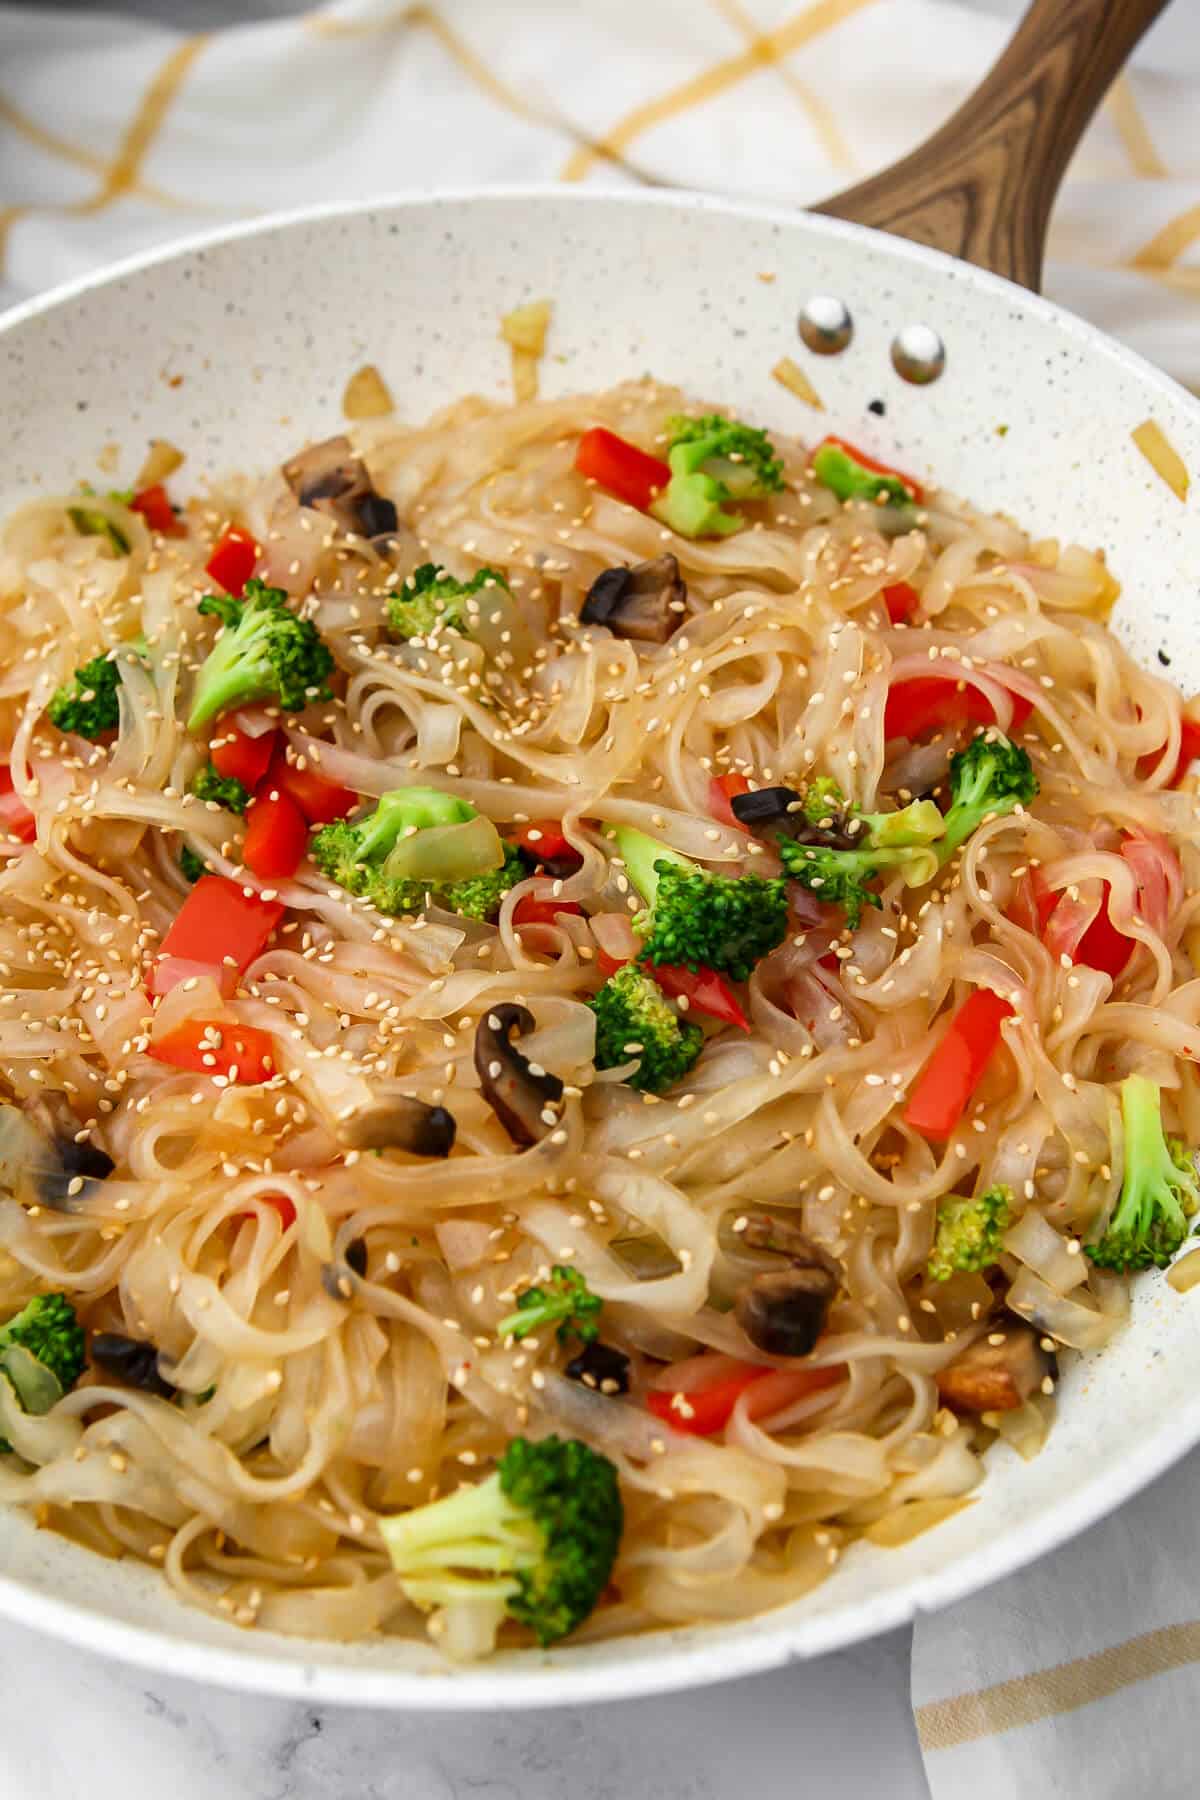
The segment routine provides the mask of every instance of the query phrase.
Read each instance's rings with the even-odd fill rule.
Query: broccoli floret
[[[938,847],[940,860],[945,861],[986,818],[1010,814],[1017,806],[1030,804],[1038,792],[1038,783],[1028,754],[997,733],[978,736],[965,751],[951,756],[949,764],[952,804],[945,817],[945,833]]]
[[[22,1410],[35,1415],[44,1414],[73,1386],[86,1365],[85,1335],[68,1296],[58,1292],[36,1296],[0,1329],[0,1369],[7,1378]],[[0,1453],[12,1450],[7,1440],[0,1439]]]
[[[242,782],[235,777],[223,777],[211,761],[199,770],[190,783],[190,792],[203,802],[212,802],[239,815],[244,814],[252,796]]]
[[[647,938],[639,959],[646,962],[711,968],[739,980],[748,978],[757,962],[782,942],[787,932],[786,883],[781,879],[765,880],[755,875],[729,877],[707,872],[679,853],[630,827],[617,827],[610,834],[624,862],[629,879],[648,904],[637,925]]]
[[[75,504],[67,507],[67,514],[77,533],[86,536],[102,536],[107,540],[115,555],[124,556],[130,554],[131,544],[123,532],[101,508]],[[126,501],[126,495],[114,492],[110,497],[120,501]]]
[[[664,1091],[685,1075],[699,1056],[704,1040],[700,1029],[679,1017],[656,982],[633,962],[617,970],[588,1002],[597,1019],[595,1059],[596,1068],[614,1067],[639,1058],[639,1066],[627,1079],[630,1086],[653,1093]]]
[[[498,1334],[520,1340],[546,1326],[557,1325],[557,1337],[560,1344],[573,1335],[585,1344],[593,1342],[599,1330],[596,1321],[602,1306],[602,1300],[590,1291],[583,1275],[572,1265],[555,1264],[548,1281],[525,1290],[517,1300],[516,1310],[501,1321],[497,1328]]]
[[[803,815],[809,823],[817,826],[836,822],[846,810],[846,800],[837,782],[826,776],[818,776],[809,781],[803,796]]]
[[[935,1240],[927,1265],[927,1274],[933,1280],[946,1281],[957,1271],[978,1272],[990,1267],[999,1257],[1002,1237],[1011,1223],[1011,1189],[998,1184],[973,1198],[951,1196],[938,1204]]]
[[[1189,1221],[1200,1206],[1200,1187],[1191,1153],[1180,1140],[1166,1138],[1162,1129],[1160,1088],[1146,1076],[1132,1075],[1121,1083],[1121,1107],[1124,1135],[1124,1170],[1120,1199],[1100,1239],[1085,1246],[1087,1256],[1099,1266],[1121,1272],[1167,1266],[1187,1235]]]
[[[119,721],[118,688],[120,684],[120,673],[117,663],[107,656],[99,656],[78,667],[70,681],[56,690],[47,707],[48,716],[57,729],[96,741],[105,734],[117,729]]]
[[[616,1469],[610,1461],[581,1442],[549,1436],[536,1442],[513,1438],[491,1477],[419,1508],[380,1520],[383,1538],[405,1594],[422,1609],[443,1609],[445,1641],[453,1643],[455,1609],[480,1609],[496,1630],[506,1614],[531,1630],[543,1646],[569,1634],[591,1614],[609,1581],[620,1543],[624,1520]]]
[[[219,617],[225,628],[198,673],[187,728],[194,733],[223,712],[269,698],[288,711],[300,711],[313,699],[328,699],[332,692],[325,682],[335,663],[313,622],[301,618],[289,608],[284,590],[269,587],[254,577],[246,583],[244,603],[226,596],[206,595],[199,604],[199,613]]]
[[[187,881],[194,884],[206,871],[206,864],[202,856],[195,852],[190,846],[185,844],[180,851],[179,860],[180,869]]]
[[[820,446],[812,459],[813,472],[819,482],[831,490],[839,501],[860,500],[875,502],[885,501],[889,506],[909,508],[913,503],[913,494],[897,476],[867,468],[839,445],[830,442]]]
[[[95,657],[76,669],[70,681],[56,690],[47,707],[49,719],[59,730],[76,734],[95,741],[119,726],[119,706],[118,691],[122,678],[119,657],[122,650],[139,658],[148,655],[145,637],[139,636],[119,649],[115,654]]]
[[[652,513],[682,536],[728,535],[742,528],[745,522],[740,514],[723,510],[728,501],[763,499],[783,487],[782,467],[766,432],[716,414],[694,419],[677,415],[666,422],[671,439],[667,458],[672,478],[650,508]]]
[[[854,809],[838,814],[830,813],[828,790],[806,802],[805,812],[814,831],[827,829],[834,842],[812,842],[779,834],[777,845],[786,873],[824,901],[843,905],[850,929],[857,929],[864,904],[879,907],[883,904],[870,883],[890,868],[903,869],[908,886],[920,886],[931,879],[938,869],[938,853],[930,846],[940,839],[945,825],[938,809],[931,801],[918,801],[891,813],[867,813]]]
[[[486,587],[497,586],[508,591],[505,577],[495,569],[482,566],[468,582],[459,582],[438,565],[427,563],[417,568],[405,581],[403,590],[389,596],[387,612],[389,626],[393,634],[402,639],[425,638],[440,629],[469,635],[470,623],[479,606],[470,604],[473,597]]]
[[[479,921],[487,921],[495,917],[505,895],[518,882],[526,878],[528,872],[516,846],[504,843],[504,864],[498,869],[432,890],[436,902],[449,910]]]
[[[526,875],[516,848],[505,844],[493,830],[494,850],[500,862],[454,882],[442,883],[388,870],[389,858],[416,832],[437,826],[463,824],[480,817],[470,803],[435,789],[414,787],[383,794],[374,811],[355,820],[341,820],[324,827],[313,836],[309,853],[319,869],[349,893],[368,900],[378,911],[391,915],[420,912],[430,900],[471,918],[486,919],[494,914],[507,890]]]

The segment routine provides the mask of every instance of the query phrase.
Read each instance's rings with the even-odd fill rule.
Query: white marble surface
[[[908,1633],[894,1633],[876,1644],[753,1680],[693,1693],[595,1708],[492,1715],[386,1714],[294,1704],[152,1678],[15,1628],[0,1626],[0,1800],[402,1800],[642,1800],[732,1800],[744,1791],[754,1800],[794,1800],[808,1792],[833,1792],[842,1800],[928,1800],[908,1702]]]

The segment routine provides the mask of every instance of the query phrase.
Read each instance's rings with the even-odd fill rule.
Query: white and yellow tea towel
[[[679,186],[798,205],[824,197],[905,153],[961,101],[1001,50],[1019,0],[457,0],[343,0],[296,16],[196,33],[93,11],[0,6],[0,305],[170,239],[277,209],[413,189],[530,181]],[[934,1800],[1174,1800],[1200,1785],[1193,1716],[1200,1679],[1200,1461],[1195,1460],[1117,1516],[1031,1570],[915,1629],[913,1698]],[[1177,0],[1116,85],[1075,160],[1054,216],[1046,291],[1200,390],[1200,0]],[[229,17],[237,0],[212,0]]]

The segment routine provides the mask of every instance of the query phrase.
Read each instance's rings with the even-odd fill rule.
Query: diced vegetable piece
[[[274,1072],[274,1040],[271,1034],[255,1027],[221,1021],[189,1019],[152,1044],[149,1053],[154,1059],[176,1068],[225,1078],[239,1085],[256,1085],[269,1080]]]
[[[305,856],[308,844],[308,826],[301,810],[289,795],[274,788],[267,780],[262,783],[246,812],[246,833],[243,846],[243,860],[253,873],[265,880],[287,879],[294,875]]]
[[[238,527],[230,527],[219,540],[206,566],[206,572],[210,578],[232,596],[239,597],[243,594],[247,580],[252,576],[260,553],[259,545],[251,534]]]
[[[0,765],[0,834],[15,838],[25,843],[33,842],[36,836],[36,819],[22,797],[15,792],[10,767]]]
[[[130,503],[130,510],[139,513],[145,521],[148,529],[160,535],[177,537],[186,535],[186,525],[176,514],[162,483],[155,483],[135,493]]]
[[[345,817],[359,805],[359,794],[320,775],[309,764],[302,768],[288,761],[285,755],[277,750],[270,765],[267,778],[269,785],[290,796],[311,825],[325,825]]]
[[[670,998],[687,1000],[688,1015],[697,1012],[749,1032],[751,1027],[733,989],[718,972],[706,967],[693,970],[683,965],[656,964],[647,966],[647,971]]]
[[[225,995],[232,993],[245,970],[261,953],[285,911],[281,903],[268,901],[223,876],[205,875],[194,885],[163,941],[160,956],[150,976],[151,993],[162,996],[181,978],[177,964],[191,964],[193,974],[201,969],[211,974]]]
[[[907,582],[902,581],[884,586],[882,596],[891,624],[898,624],[906,622],[918,611],[920,604],[920,594]]]
[[[913,678],[893,685],[889,690],[885,706],[884,735],[886,740],[902,737],[914,740],[935,729],[960,729],[967,723],[989,725],[995,722],[994,710],[981,691],[972,685],[941,676]],[[1016,731],[1026,723],[1032,711],[1032,702],[1014,692],[1010,730]]]
[[[780,1371],[722,1356],[707,1356],[676,1367],[684,1386],[651,1388],[646,1395],[647,1410],[682,1433],[709,1437],[726,1426],[739,1399],[746,1394],[746,1412],[750,1420],[766,1416],[809,1395],[839,1383],[845,1376],[844,1365]],[[691,1382],[705,1380],[705,1374],[694,1366],[702,1361],[713,1364],[711,1381],[696,1387]],[[668,1381],[673,1371],[667,1370],[661,1378]]]
[[[1051,1370],[1051,1359],[1041,1347],[1037,1332],[1008,1320],[1000,1332],[974,1342],[937,1375],[938,1392],[944,1403],[956,1411],[977,1413],[1016,1410],[1035,1392]],[[1002,1343],[992,1343],[991,1338],[1002,1334]]]
[[[950,1136],[959,1122],[1000,1041],[1002,1021],[1013,1014],[1011,1004],[989,989],[979,988],[966,1001],[917,1079],[904,1114],[905,1122],[924,1135],[939,1140]]]
[[[254,791],[266,775],[279,741],[279,732],[267,731],[255,736],[243,730],[238,723],[236,714],[228,714],[218,720],[210,746],[211,761],[221,776],[238,780],[250,791]]]
[[[574,859],[577,866],[582,860],[574,846],[565,838],[560,820],[532,820],[508,834],[517,847],[540,862],[557,862]]]
[[[582,916],[582,909],[577,903],[551,899],[543,899],[525,894],[517,904],[514,914],[514,923],[517,928],[541,924],[554,924],[560,914]]]
[[[657,494],[668,486],[672,475],[668,465],[603,427],[595,427],[582,434],[576,456],[575,467],[579,473],[639,510],[646,511]]]
[[[708,798],[710,815],[720,824],[742,831],[746,829],[737,818],[732,809],[732,800],[750,792],[750,783],[744,775],[736,773],[727,773],[710,780]]]

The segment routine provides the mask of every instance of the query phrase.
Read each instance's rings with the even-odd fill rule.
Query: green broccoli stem
[[[610,829],[607,835],[616,846],[632,885],[645,901],[647,906],[652,908],[657,894],[659,875],[655,867],[657,861],[667,861],[694,873],[700,872],[699,866],[689,858],[632,827],[618,826]]]
[[[498,1471],[476,1485],[464,1485],[450,1495],[409,1512],[382,1518],[380,1527],[393,1562],[402,1575],[410,1569],[456,1566],[484,1568],[494,1571],[512,1571],[542,1554],[543,1535],[525,1510],[515,1505],[503,1491]]]
[[[1133,1234],[1146,1227],[1142,1211],[1148,1207],[1148,1195],[1162,1208],[1174,1232],[1186,1233],[1187,1215],[1175,1192],[1180,1183],[1180,1171],[1172,1157],[1162,1129],[1160,1088],[1147,1076],[1133,1074],[1121,1084],[1121,1107],[1124,1138],[1124,1177],[1121,1199],[1109,1229],[1114,1235]]]
[[[456,796],[432,788],[415,787],[392,790],[382,795],[374,812],[356,825],[359,835],[359,860],[371,862],[387,855],[401,836],[410,830],[419,831],[438,826],[469,822],[477,816],[477,810],[472,804]]]
[[[187,725],[189,732],[195,732],[221,715],[262,698],[271,691],[272,667],[264,648],[260,656],[253,655],[254,640],[266,638],[263,626],[231,627],[227,623],[204,664]]]

